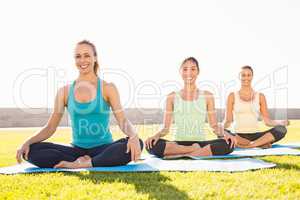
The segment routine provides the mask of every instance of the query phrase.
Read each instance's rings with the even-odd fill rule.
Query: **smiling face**
[[[197,78],[199,74],[199,69],[196,63],[192,61],[188,60],[189,61],[184,62],[181,67],[180,69],[180,73],[183,80],[185,84],[193,84],[195,83]]]
[[[253,77],[253,73],[251,69],[246,68],[242,68],[242,71],[240,73],[241,85],[244,86],[251,86],[251,84]]]
[[[94,67],[97,60],[95,53],[90,45],[86,44],[79,44],[76,46],[75,53],[75,60],[76,66],[80,73],[81,74],[95,73],[94,72]]]

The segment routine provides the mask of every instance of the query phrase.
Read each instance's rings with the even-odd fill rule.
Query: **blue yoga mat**
[[[124,166],[108,167],[100,167],[77,169],[63,169],[43,168],[39,168],[35,166],[28,163],[19,164],[14,166],[0,168],[0,174],[13,174],[28,173],[51,172],[79,172],[83,171],[102,172],[145,172],[168,171],[204,171],[227,172],[235,172],[268,168],[275,167],[277,164],[270,163],[263,161],[255,159],[249,158],[236,159],[230,160],[163,160],[158,158],[152,157],[148,157],[148,158],[138,163],[130,163]]]
[[[272,147],[273,148],[287,147],[292,148],[300,148],[300,142],[296,142],[294,143],[280,144],[273,144]]]
[[[242,157],[274,155],[300,155],[300,151],[292,148],[300,148],[300,143],[291,143],[289,144],[275,144],[271,149],[237,149],[231,154],[224,156],[196,157],[192,157],[193,160],[164,160],[150,156],[143,156],[143,161],[136,163],[130,163],[126,166],[108,167],[102,167],[79,169],[61,169],[43,168],[39,168],[28,163],[23,163],[23,164],[0,168],[0,174],[34,173],[43,172],[76,172],[85,171],[108,172],[140,172],[163,171],[216,171],[231,172],[251,170],[274,167],[277,165],[252,158],[240,158]],[[221,160],[221,158],[230,158],[227,160]],[[231,158],[238,158],[240,159],[229,159]],[[204,160],[212,158],[212,160]]]
[[[164,159],[168,160],[184,158],[188,158],[197,160],[210,159],[234,158],[253,157],[259,156],[286,155],[300,155],[300,150],[294,149],[292,148],[300,148],[300,144],[299,143],[296,143],[292,144],[286,144],[282,145],[278,144],[274,144],[272,147],[267,149],[257,148],[246,149],[236,148],[231,154],[218,156],[198,156],[200,157],[194,156],[187,156],[183,155],[169,156],[164,157]]]

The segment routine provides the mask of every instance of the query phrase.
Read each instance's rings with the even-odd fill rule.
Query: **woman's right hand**
[[[155,145],[160,138],[161,137],[157,134],[155,134],[155,135],[148,138],[145,142],[145,143],[147,149],[151,149],[153,146],[154,145]]]
[[[283,120],[278,123],[283,126],[287,126],[290,125],[290,121],[288,120]]]
[[[23,155],[25,159],[28,160],[28,154],[30,149],[30,145],[29,144],[25,142],[17,151],[16,155],[16,159],[18,163],[21,163],[22,161],[22,157]]]

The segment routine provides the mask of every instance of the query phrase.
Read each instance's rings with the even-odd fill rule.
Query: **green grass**
[[[221,199],[299,199],[300,195],[300,157],[294,156],[269,156],[260,158],[266,161],[272,162],[277,164],[277,168],[252,171],[232,173],[206,172],[189,172],[185,173],[181,172],[141,173],[98,173],[92,172],[70,173],[52,173],[30,174],[8,175],[0,175],[0,199],[111,199]],[[15,157],[15,153],[18,146],[29,136],[36,132],[37,128],[30,129],[0,130],[0,167],[16,164]],[[288,135],[281,143],[300,141],[300,121],[292,121],[288,129]],[[67,143],[70,141],[70,129],[60,128],[56,133],[49,141]],[[159,129],[159,125],[149,125],[145,126],[138,126],[139,133],[143,140]],[[115,139],[122,137],[120,130],[116,127],[112,127]],[[209,135],[210,138],[214,136]]]

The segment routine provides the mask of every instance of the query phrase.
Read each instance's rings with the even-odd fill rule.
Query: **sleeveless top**
[[[103,98],[101,91],[101,82],[98,77],[97,86],[97,93],[96,98],[88,102],[81,103],[76,100],[74,94],[75,80],[70,87],[68,98],[68,104],[67,108],[70,116],[72,129],[72,144],[79,147],[84,148],[91,148],[105,144],[113,143],[112,135],[109,129],[110,106],[107,103]]]
[[[257,91],[253,100],[248,102],[241,99],[238,92],[234,92],[234,105],[233,109],[234,119],[234,129],[235,133],[256,133],[258,130],[259,126],[258,121],[260,114],[259,94]]]
[[[205,134],[204,129],[207,112],[206,101],[204,94],[204,92],[200,91],[199,95],[197,100],[189,101],[182,99],[180,92],[176,92],[174,102],[174,108],[173,112],[174,120],[175,131],[173,136],[175,141],[200,141],[205,140]]]

